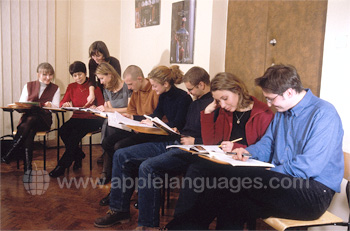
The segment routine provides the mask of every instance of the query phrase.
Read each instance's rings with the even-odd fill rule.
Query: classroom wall
[[[161,0],[161,10],[160,25],[140,28],[135,28],[135,1],[121,1],[121,40],[120,38],[121,54],[120,59],[123,70],[130,64],[139,65],[143,70],[145,77],[156,65],[170,65],[171,20],[172,10],[172,3],[179,2],[175,0]],[[194,64],[178,64],[181,70],[185,72],[194,66],[200,66],[206,69],[212,76],[218,72],[224,70],[224,60],[225,40],[227,8],[227,0],[196,0],[196,15],[194,51]]]
[[[336,108],[342,120],[344,130],[343,151],[350,153],[350,111],[348,99],[350,98],[348,90],[350,85],[350,73],[349,69],[350,55],[350,1],[346,0],[328,0],[328,4],[325,39],[324,44],[324,50],[320,97],[332,103]]]

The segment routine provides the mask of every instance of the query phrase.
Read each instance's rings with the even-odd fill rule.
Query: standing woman
[[[32,169],[31,160],[32,162],[33,144],[35,135],[37,131],[44,131],[50,129],[52,122],[52,116],[50,112],[45,110],[37,110],[33,109],[28,111],[23,114],[17,127],[17,132],[14,138],[14,144],[7,154],[2,158],[2,162],[9,163],[14,157],[17,150],[24,148],[24,169],[25,175],[29,175]],[[29,82],[24,86],[19,102],[39,102],[42,106],[49,107],[58,107],[60,96],[60,91],[59,87],[51,82],[54,77],[54,68],[48,63],[41,63],[37,68],[37,72],[38,80]]]
[[[122,80],[120,76],[116,71],[110,64],[103,62],[97,68],[95,73],[101,83],[104,87],[103,91],[103,95],[105,100],[105,104],[97,107],[98,110],[105,112],[113,112],[126,113],[128,104],[129,97],[131,96],[131,92],[128,88],[127,84]],[[108,183],[110,179],[111,175],[112,163],[112,157],[113,153],[111,154],[104,150],[103,159],[103,168],[102,173],[100,178],[105,180],[104,182]],[[108,121],[106,118],[102,127],[102,142],[105,137],[108,137],[116,133],[125,134],[126,137],[130,132],[126,131],[113,127],[108,126]]]
[[[94,89],[95,91],[96,86],[98,86],[101,90],[102,92],[103,87],[100,82],[99,79],[96,79],[96,73],[95,73],[98,66],[100,64],[104,62],[108,63],[115,69],[117,73],[121,76],[121,68],[119,60],[114,57],[110,56],[109,51],[106,45],[103,41],[96,41],[90,45],[89,50],[89,56],[90,58],[88,66],[89,70],[89,95],[87,99],[87,103],[92,104],[95,98]]]
[[[104,119],[87,112],[74,111],[72,117],[60,127],[60,136],[65,145],[66,150],[54,170],[49,173],[50,176],[55,178],[63,175],[66,168],[69,168],[73,161],[75,162],[73,167],[73,171],[82,167],[82,160],[85,156],[85,155],[79,146],[81,139],[88,133],[98,130],[102,125]],[[104,100],[100,89],[97,86],[95,90],[96,99],[93,104],[87,104],[86,100],[89,93],[89,86],[88,79],[86,76],[86,67],[84,63],[79,61],[76,61],[69,66],[69,71],[75,82],[68,85],[66,92],[60,103],[60,107],[83,107],[84,105],[91,106],[104,105]]]

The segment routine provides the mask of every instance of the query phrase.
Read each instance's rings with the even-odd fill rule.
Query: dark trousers
[[[32,114],[26,113],[21,117],[21,121],[17,127],[17,132],[14,139],[18,140],[21,135],[22,137],[21,143],[20,147],[32,149],[33,147],[34,138],[36,134],[36,132],[41,131],[49,130],[50,126],[42,121],[42,116],[39,114]]]
[[[82,158],[83,154],[79,144],[81,140],[87,133],[95,131],[102,127],[103,119],[89,119],[71,118],[65,123],[60,127],[60,136],[65,145],[66,149],[58,164],[60,166],[68,168],[72,163],[74,161]]]
[[[195,183],[195,180],[204,182],[205,189],[203,193],[196,193],[192,183],[192,188],[186,188],[181,192],[178,204],[176,210],[175,219],[168,224],[169,229],[208,229],[209,225],[216,216],[217,218],[217,229],[221,229],[242,230],[245,222],[261,218],[265,218],[273,216],[291,219],[310,220],[320,217],[327,209],[334,195],[334,191],[322,184],[311,179],[307,180],[294,177],[262,168],[252,167],[234,167],[227,165],[221,165],[207,161],[200,161],[189,166],[186,176],[191,178]],[[189,204],[194,200],[191,206],[185,204],[186,200]]]

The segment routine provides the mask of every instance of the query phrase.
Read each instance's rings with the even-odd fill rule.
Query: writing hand
[[[105,107],[103,105],[99,105],[101,106],[96,107],[96,109],[103,112],[106,111]]]
[[[62,104],[62,107],[72,107],[72,104],[70,102],[66,102]]]
[[[231,151],[236,153],[235,155],[231,155],[233,159],[238,160],[245,161],[249,159],[249,156],[244,156],[243,153],[249,154],[249,153],[246,149],[242,148],[237,148]]]
[[[230,141],[223,141],[220,145],[222,150],[225,152],[231,152],[234,146],[234,145],[235,144]]]
[[[152,126],[153,126],[153,122],[151,120],[147,119],[143,120],[142,119],[141,123],[146,124]]]
[[[127,118],[132,119],[134,119],[133,115],[131,115],[127,113],[123,113],[122,115]]]
[[[182,145],[194,145],[195,141],[195,138],[193,137],[187,136],[183,136],[185,137],[181,137],[180,141]]]
[[[43,106],[48,107],[52,107],[52,103],[49,101],[43,104],[45,105]]]

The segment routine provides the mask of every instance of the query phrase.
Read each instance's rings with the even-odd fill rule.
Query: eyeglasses
[[[187,88],[188,92],[190,92],[195,88],[199,85],[197,85],[195,86],[194,87],[190,89],[191,88]]]
[[[280,95],[278,94],[272,99],[265,97],[265,98],[267,102],[268,103],[272,104],[275,99]]]

